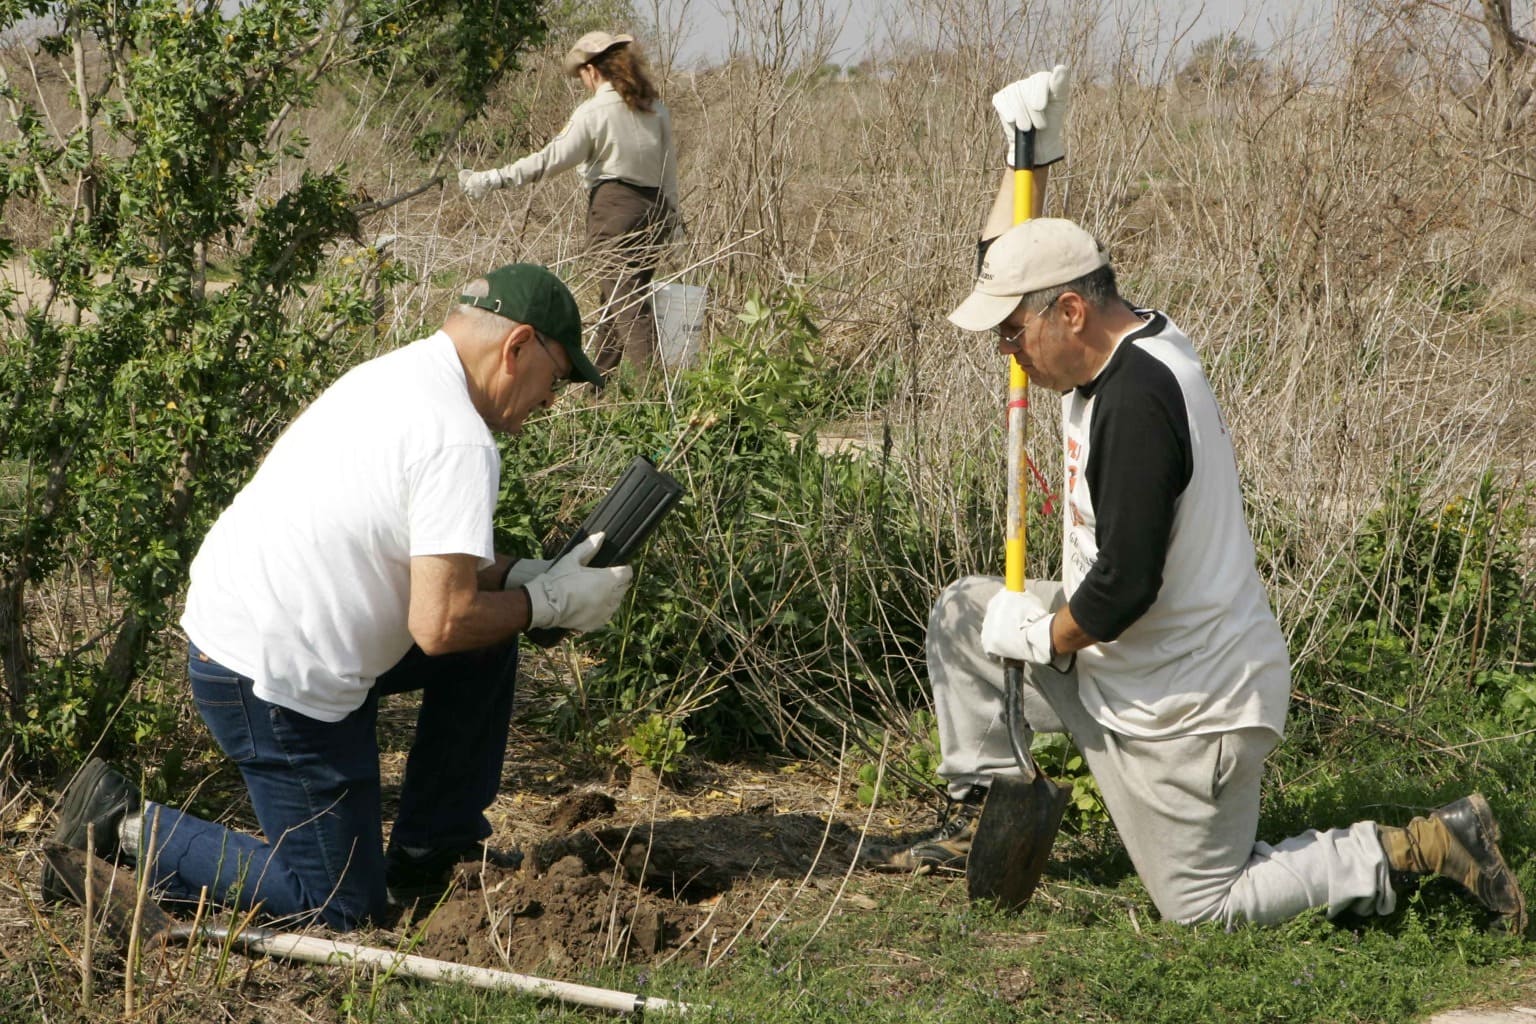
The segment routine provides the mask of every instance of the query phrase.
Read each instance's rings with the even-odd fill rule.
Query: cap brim
[[[566,346],[566,352],[572,363],[573,367],[571,379],[585,381],[600,389],[606,385],[603,375],[578,346]]]
[[[1022,295],[1000,296],[986,293],[977,289],[948,316],[949,321],[962,329],[979,332],[991,331],[1015,310],[1022,299]]]

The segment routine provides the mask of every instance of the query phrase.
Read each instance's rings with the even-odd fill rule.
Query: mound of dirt
[[[615,801],[600,793],[582,792],[564,798],[549,817],[551,836],[529,849],[517,870],[476,863],[460,864],[449,895],[410,927],[421,936],[414,953],[471,965],[547,975],[605,962],[649,962],[676,957],[699,964],[724,942],[752,933],[755,890],[772,881],[845,872],[855,834],[850,828],[806,813],[752,813],[677,817],[595,827],[613,818]],[[749,898],[723,899],[727,892]]]

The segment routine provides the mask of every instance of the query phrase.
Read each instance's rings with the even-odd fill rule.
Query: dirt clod
[[[426,956],[529,973],[563,973],[578,965],[678,957],[696,963],[708,955],[711,938],[751,933],[756,894],[731,901],[722,895],[785,879],[846,870],[849,829],[808,813],[772,815],[755,806],[750,813],[695,815],[680,807],[675,817],[656,817],[650,805],[623,804],[601,791],[584,791],[565,796],[549,815],[549,837],[530,845],[520,868],[478,863],[461,865],[454,890],[422,921],[416,952]],[[639,819],[616,825],[633,808]]]
[[[558,804],[550,818],[549,827],[555,834],[563,834],[587,822],[613,815],[616,810],[616,801],[607,794],[595,791],[584,791],[568,796]]]

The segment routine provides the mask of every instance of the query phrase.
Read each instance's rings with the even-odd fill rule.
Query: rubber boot
[[[1499,829],[1486,799],[1475,793],[1410,821],[1405,828],[1378,826],[1378,832],[1391,870],[1416,875],[1439,875],[1457,883],[1498,916],[1501,929],[1523,935],[1528,924],[1524,899],[1518,884],[1498,847]]]

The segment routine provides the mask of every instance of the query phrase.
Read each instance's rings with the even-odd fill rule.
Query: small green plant
[[[878,763],[868,762],[859,765],[856,772],[858,783],[856,794],[860,805],[874,807],[882,800],[913,797],[921,790],[930,790],[944,784],[936,771],[942,758],[936,719],[931,712],[921,709],[913,713],[911,724],[912,741],[903,748],[892,743],[889,731],[885,736],[886,749],[893,751],[883,776]]]
[[[1036,733],[1031,743],[1031,753],[1040,769],[1057,783],[1071,783],[1072,793],[1067,809],[1067,819],[1080,826],[1092,823],[1107,822],[1109,818],[1098,784],[1091,774],[1083,757],[1065,733]]]
[[[625,743],[626,748],[637,760],[660,776],[675,774],[680,767],[690,738],[679,725],[658,713],[653,713],[639,723],[630,734]]]

